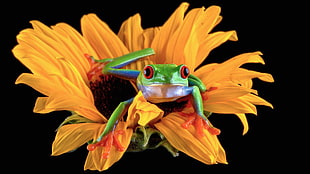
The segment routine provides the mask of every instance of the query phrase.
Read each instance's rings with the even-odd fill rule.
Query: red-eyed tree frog
[[[137,86],[147,101],[154,103],[170,102],[189,95],[192,95],[195,112],[202,118],[205,120],[209,127],[213,127],[208,120],[204,113],[203,104],[201,93],[206,91],[206,88],[202,81],[197,77],[191,74],[189,69],[186,65],[164,64],[151,64],[144,67],[143,71],[124,69],[119,69],[141,58],[155,54],[154,50],[151,48],[147,48],[142,50],[136,51],[117,58],[110,59],[94,60],[97,62],[102,62],[106,63],[101,72],[106,75],[113,75],[117,77],[125,79],[136,80]],[[111,115],[104,130],[97,140],[96,140],[91,143],[98,143],[105,136],[114,129],[118,121],[126,112],[133,99],[132,98],[120,103]]]

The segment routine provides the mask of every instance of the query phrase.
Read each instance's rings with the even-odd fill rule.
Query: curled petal
[[[127,121],[129,126],[132,127],[136,126],[138,124],[142,126],[146,126],[145,125],[154,123],[160,119],[161,119],[164,113],[164,112],[155,105],[148,102],[146,100],[142,94],[142,93],[140,90],[139,92],[136,96],[133,102],[130,106],[128,110],[128,114]]]
[[[247,118],[246,118],[245,114],[237,114],[239,113],[235,114],[240,120],[242,122],[243,126],[243,135],[245,135],[248,131],[249,127],[248,126]]]

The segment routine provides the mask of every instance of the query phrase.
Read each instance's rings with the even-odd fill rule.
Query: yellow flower
[[[214,27],[221,21],[220,11],[220,7],[216,6],[212,6],[208,8],[198,8],[190,10],[185,16],[189,3],[182,3],[164,24],[163,26],[151,28],[143,30],[141,26],[141,19],[138,13],[124,22],[118,34],[129,50],[134,51],[149,47],[153,48],[157,53],[149,58],[156,64],[186,64],[190,69],[193,74],[200,78],[206,86],[207,91],[202,93],[204,108],[208,113],[234,114],[239,117],[244,127],[243,135],[248,131],[248,125],[245,113],[257,114],[255,105],[263,105],[273,107],[270,103],[259,97],[256,90],[252,89],[252,79],[255,78],[268,82],[273,82],[273,77],[269,74],[252,71],[239,67],[246,63],[264,63],[260,52],[247,53],[236,56],[220,64],[209,64],[196,69],[204,60],[212,50],[228,40],[235,41],[238,39],[235,31],[227,31],[211,32]],[[154,125],[168,140],[175,148],[207,164],[226,163],[225,153],[218,140],[214,134],[220,133],[215,129],[205,131],[204,126],[198,124],[200,119],[197,115],[185,107],[182,109],[172,109],[172,111],[182,111],[180,112],[169,112],[162,118],[162,115],[153,115],[154,119],[158,120],[163,118]],[[135,100],[132,106],[136,105],[143,100]],[[142,114],[139,119],[144,119]],[[195,126],[196,132],[193,129]]]
[[[40,113],[47,113],[60,110],[67,110],[72,112],[73,114],[65,120],[58,130],[53,144],[52,155],[59,155],[73,150],[93,139],[96,139],[102,131],[108,119],[109,115],[114,109],[113,107],[123,100],[124,96],[116,97],[121,94],[133,97],[136,93],[130,82],[110,76],[102,76],[100,71],[102,66],[92,61],[88,60],[86,54],[101,58],[111,58],[120,56],[129,52],[119,38],[110,29],[106,24],[101,21],[94,14],[84,15],[81,21],[82,25],[83,36],[70,26],[64,23],[60,23],[50,28],[46,26],[38,21],[30,21],[34,29],[24,29],[17,37],[18,44],[13,50],[15,57],[31,70],[32,73],[24,73],[20,75],[16,81],[16,84],[25,83],[46,96],[37,98],[33,112]],[[120,144],[105,145],[111,150],[103,152],[103,147],[97,147],[98,150],[89,152],[85,165],[85,169],[100,170],[104,170],[120,159],[129,144],[132,133],[132,129],[128,128],[126,123],[121,121],[117,126],[115,130],[123,130],[122,134],[115,136],[111,136],[109,140],[119,140]],[[123,85],[129,94],[124,94],[124,88],[116,88],[112,85],[120,86],[119,84]],[[98,153],[106,156],[106,158],[97,157]]]
[[[256,78],[268,82],[274,82],[270,74],[252,71],[239,67],[246,63],[264,63],[260,52],[247,53],[236,56],[220,64],[207,64],[197,69],[212,50],[228,40],[237,41],[236,31],[227,31],[211,32],[216,25],[221,21],[220,7],[215,6],[192,9],[185,15],[189,3],[182,3],[162,26],[144,29],[141,26],[141,19],[139,13],[124,21],[117,35],[103,22],[94,14],[84,15],[81,20],[82,35],[66,23],[61,23],[48,27],[38,21],[31,21],[33,29],[24,29],[17,37],[18,44],[13,50],[15,57],[31,70],[31,73],[23,73],[16,79],[16,84],[25,83],[46,96],[37,98],[34,109],[35,113],[47,113],[60,110],[67,110],[73,113],[59,126],[52,148],[52,155],[59,155],[73,150],[92,140],[96,140],[104,129],[109,117],[119,102],[135,97],[125,117],[120,119],[114,130],[103,138],[99,143],[87,145],[89,152],[83,169],[97,170],[101,171],[107,169],[121,158],[125,151],[136,151],[163,146],[176,157],[177,149],[206,164],[227,163],[225,152],[217,137],[219,130],[206,124],[195,112],[189,97],[185,97],[174,102],[154,104],[147,101],[132,82],[109,75],[103,75],[101,71],[104,64],[94,62],[89,56],[101,59],[118,57],[128,53],[145,48],[153,48],[156,54],[130,64],[123,68],[142,70],[146,64],[186,64],[194,75],[200,78],[208,90],[202,93],[204,110],[208,113],[234,114],[240,118],[244,126],[244,135],[248,129],[248,125],[245,115],[247,113],[257,114],[256,105],[264,105],[272,107],[270,103],[259,97],[256,90],[252,89],[252,79]],[[155,141],[150,136],[155,133],[159,135],[161,142]],[[136,145],[140,149],[135,149]]]

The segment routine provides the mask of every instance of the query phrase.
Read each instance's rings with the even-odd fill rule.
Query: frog
[[[202,81],[196,76],[190,73],[190,68],[183,64],[179,65],[173,64],[150,64],[145,66],[142,71],[130,69],[122,69],[123,67],[144,57],[154,55],[155,51],[151,48],[146,48],[141,50],[135,51],[116,58],[109,58],[98,60],[91,56],[91,57],[95,62],[104,63],[106,64],[102,69],[102,74],[107,75],[112,75],[119,78],[136,81],[136,85],[139,91],[141,91],[146,100],[151,103],[155,103],[172,102],[184,97],[191,95],[195,112],[197,114],[206,122],[209,127],[213,127],[207,117],[211,114],[203,109],[202,93],[206,91],[206,87]],[[120,102],[109,118],[103,131],[98,138],[90,144],[94,144],[99,142],[108,134],[113,131],[118,123],[119,119],[125,115],[130,105],[134,101],[134,97],[124,101]]]

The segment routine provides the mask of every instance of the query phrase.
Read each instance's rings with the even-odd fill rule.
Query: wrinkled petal
[[[52,146],[52,155],[55,156],[74,150],[81,146],[93,138],[94,135],[97,131],[102,125],[103,124],[93,123],[81,123],[79,124],[71,124],[65,125],[59,128]]]
[[[122,157],[126,150],[122,151],[118,151],[113,145],[109,156],[107,159],[103,159],[102,156],[104,148],[102,147],[98,147],[94,150],[89,152],[87,158],[85,162],[84,169],[85,170],[89,169],[90,170],[95,170],[102,171],[107,169],[120,159]],[[123,130],[124,134],[119,136],[119,140],[122,145],[126,149],[127,149],[130,142],[133,131],[132,129],[128,128],[127,129],[127,124],[124,122],[119,122],[116,128],[116,132],[118,130]],[[97,132],[93,138],[93,139],[97,139],[98,137],[102,132],[104,128],[104,126],[102,126]]]
[[[139,92],[134,99],[133,103],[130,106],[128,110],[128,114],[127,121],[129,126],[132,127],[136,126],[138,124],[142,126],[146,126],[145,125],[154,123],[160,119],[161,119],[164,113],[164,112],[155,105],[148,102],[146,100],[143,95],[141,91],[139,91]]]
[[[198,138],[195,135],[195,129],[192,125],[187,129],[181,128],[181,124],[185,122],[186,118],[175,113],[172,113],[162,119],[161,122],[155,124],[155,126],[167,139],[171,145],[177,149],[198,160],[206,164],[211,164],[222,163],[227,164],[225,152],[216,136],[211,134],[206,130],[204,130],[204,137]]]

